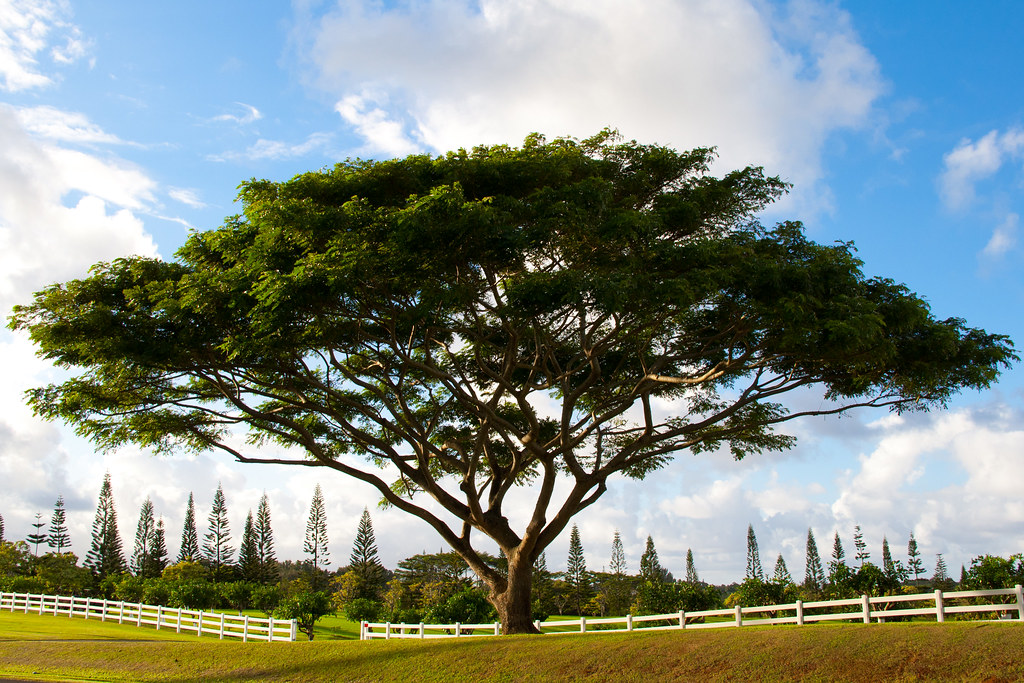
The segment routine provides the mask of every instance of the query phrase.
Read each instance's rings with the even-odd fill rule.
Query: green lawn
[[[293,643],[230,642],[85,620],[0,612],[0,674],[36,680],[167,681],[407,681],[411,682],[588,681],[734,680],[751,681],[1024,681],[1024,625],[1017,623],[953,622],[949,623],[845,624],[675,631],[633,634],[527,636],[455,640],[362,642],[327,638]],[[337,636],[350,626],[333,624]]]

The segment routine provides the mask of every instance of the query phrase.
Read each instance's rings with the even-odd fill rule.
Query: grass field
[[[153,681],[405,681],[414,682],[507,681],[668,681],[672,680],[741,681],[1014,681],[1024,679],[1024,624],[972,622],[790,626],[637,634],[608,634],[468,639],[461,641],[349,641],[325,639],[293,643],[239,643],[85,620],[0,612],[0,674],[28,680]]]

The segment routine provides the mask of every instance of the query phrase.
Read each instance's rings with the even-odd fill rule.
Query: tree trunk
[[[523,634],[539,634],[532,620],[532,563],[528,562],[524,556],[517,553],[508,554],[508,577],[502,592],[498,592],[492,587],[490,598],[498,613],[502,626],[502,635]]]

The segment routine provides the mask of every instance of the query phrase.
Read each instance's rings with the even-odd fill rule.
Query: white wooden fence
[[[1024,591],[1020,584],[1011,589],[945,592],[937,590],[930,593],[873,597],[864,595],[859,598],[828,601],[798,602],[782,605],[746,607],[653,615],[594,618],[582,617],[576,620],[535,622],[537,629],[543,633],[606,633],[787,624],[801,625],[825,621],[859,621],[869,623],[895,617],[934,617],[937,622],[944,622],[948,615],[973,613],[990,613],[1024,622]],[[416,638],[420,639],[499,635],[501,623],[483,624],[401,624],[362,622],[360,626],[360,640],[379,638]]]
[[[209,612],[92,598],[12,593],[0,593],[0,610],[47,615],[90,618],[138,626],[154,626],[158,629],[173,629],[177,633],[189,633],[215,635],[221,638],[238,638],[244,641],[296,641],[297,625],[296,620],[270,619]]]

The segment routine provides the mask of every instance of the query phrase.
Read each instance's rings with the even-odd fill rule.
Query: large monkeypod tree
[[[485,583],[507,634],[531,632],[531,564],[577,514],[600,498],[613,474],[642,479],[681,453],[729,448],[737,458],[794,443],[775,427],[794,418],[876,405],[902,411],[940,405],[961,388],[986,388],[1016,356],[1010,339],[966,326],[961,319],[935,320],[923,300],[892,280],[864,277],[850,244],[820,245],[807,240],[799,223],[760,226],[755,215],[787,189],[755,167],[711,177],[711,149],[678,150],[627,142],[607,132],[588,140],[528,138],[521,148],[499,146],[388,161],[349,161],[284,182],[250,180],[239,191],[244,211],[216,230],[192,233],[172,262],[131,257],[96,265],[88,278],[50,286],[16,309],[9,325],[29,332],[41,355],[70,370],[72,379],[29,392],[36,413],[68,422],[104,449],[132,443],[163,451],[223,449],[239,461],[329,468],[375,487],[387,502],[431,525]],[[812,385],[825,394],[817,409],[789,411],[778,401],[784,394]],[[507,573],[488,565],[474,545],[474,533],[492,539],[508,558]],[[528,486],[530,504],[509,510],[509,495]]]

